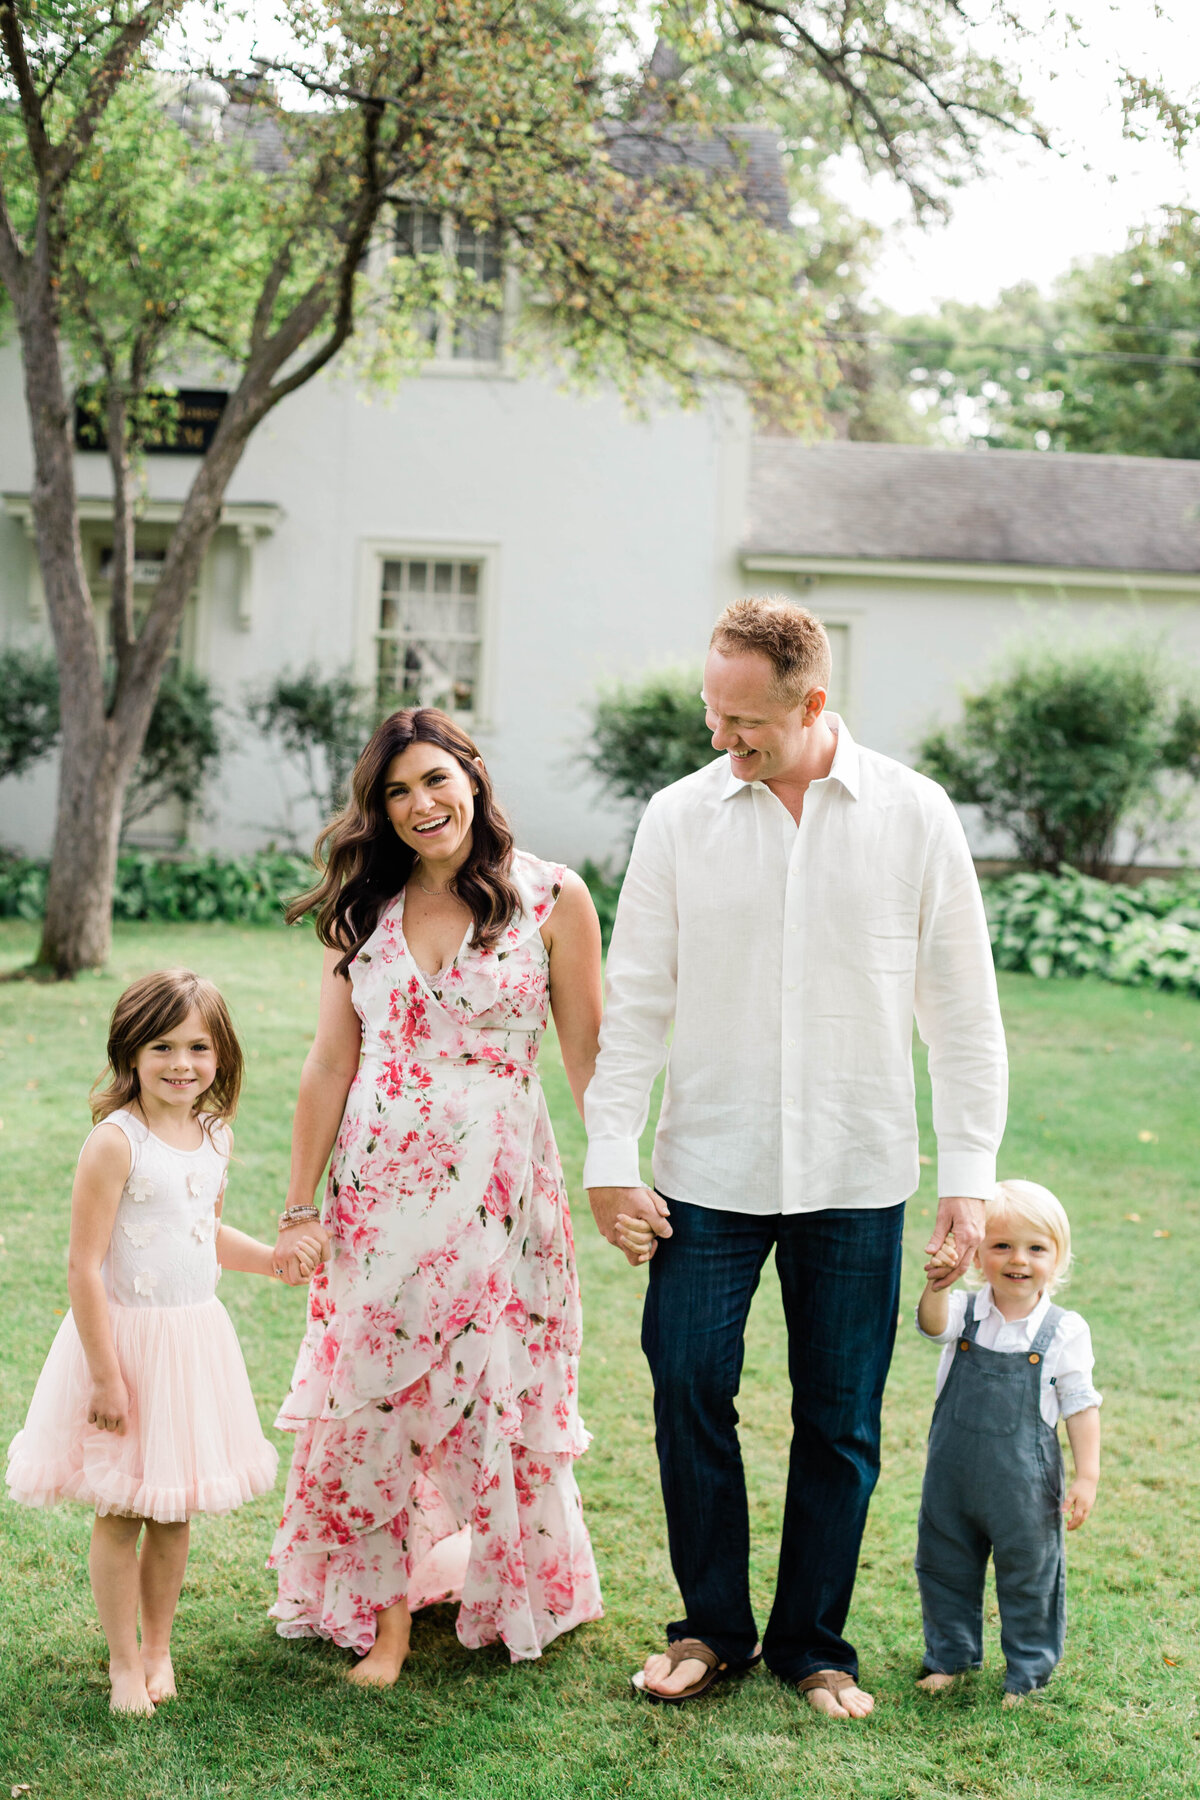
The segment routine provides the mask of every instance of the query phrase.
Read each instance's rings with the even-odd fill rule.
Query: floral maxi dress
[[[396,896],[350,967],[353,1003],[363,1025],[363,1050],[333,1154],[324,1211],[333,1256],[311,1285],[308,1329],[277,1425],[296,1434],[283,1516],[269,1562],[278,1571],[277,1629],[284,1636],[319,1635],[364,1653],[374,1641],[376,1611],[406,1598],[411,1606],[461,1595],[456,1632],[468,1648],[502,1641],[513,1659],[536,1657],[557,1634],[602,1615],[599,1586],[572,1465],[588,1444],[575,1401],[581,1318],[567,1197],[535,1061],[548,1011],[548,956],[540,933],[560,890],[562,869],[517,852],[511,873],[523,905],[493,951],[478,950],[468,936],[451,966],[427,979],[407,948],[402,928],[403,894]]]

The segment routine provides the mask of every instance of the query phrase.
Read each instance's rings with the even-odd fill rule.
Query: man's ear
[[[827,691],[818,687],[809,691],[805,700],[805,725],[809,726],[815,723],[825,709],[827,700]]]

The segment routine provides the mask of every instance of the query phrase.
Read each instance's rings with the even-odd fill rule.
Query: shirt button
[[[789,982],[787,985],[787,991],[792,992],[796,991],[797,983],[793,982]]]
[[[787,1048],[796,1048],[796,1040],[791,1038],[787,1039]]]
[[[794,935],[798,933],[799,927],[795,925],[789,926],[789,934]]]
[[[789,1107],[794,1107],[795,1103],[794,1097],[789,1096],[784,1103]]]

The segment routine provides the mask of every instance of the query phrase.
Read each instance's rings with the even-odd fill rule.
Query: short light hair
[[[772,663],[776,693],[793,705],[799,705],[815,687],[828,694],[833,667],[828,636],[820,620],[805,607],[780,595],[742,597],[729,605],[718,618],[710,639],[710,648],[726,655],[754,653],[763,655]]]
[[[1000,1220],[1021,1224],[1049,1238],[1055,1246],[1056,1260],[1054,1272],[1044,1292],[1052,1295],[1069,1281],[1072,1259],[1070,1224],[1066,1212],[1058,1198],[1044,1186],[1027,1180],[1009,1179],[998,1184],[994,1196],[985,1203],[985,1229],[993,1229]],[[981,1277],[976,1269],[974,1285],[981,1286]]]

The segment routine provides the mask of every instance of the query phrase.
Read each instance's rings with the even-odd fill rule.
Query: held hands
[[[332,1246],[327,1233],[319,1221],[297,1223],[280,1230],[272,1257],[274,1273],[289,1286],[302,1285],[307,1283],[316,1267],[329,1258]]]
[[[1095,1502],[1098,1484],[1096,1479],[1076,1476],[1065,1497],[1062,1510],[1065,1516],[1067,1530],[1072,1531],[1081,1526],[1090,1514]]]
[[[979,1197],[943,1196],[939,1201],[933,1233],[925,1248],[927,1257],[924,1273],[936,1292],[949,1287],[966,1271],[984,1237],[984,1202]],[[956,1250],[955,1260],[947,1267],[940,1256],[949,1238]]]
[[[596,1223],[605,1240],[621,1249],[632,1267],[647,1262],[655,1254],[658,1239],[672,1236],[667,1204],[660,1196],[643,1186],[635,1187],[603,1187],[589,1189],[589,1198]]]
[[[130,1409],[128,1390],[122,1378],[118,1375],[109,1380],[93,1383],[87,1411],[87,1423],[106,1431],[111,1431],[124,1436]]]

